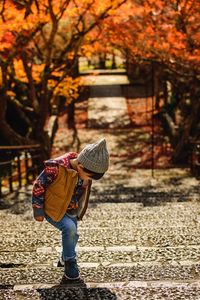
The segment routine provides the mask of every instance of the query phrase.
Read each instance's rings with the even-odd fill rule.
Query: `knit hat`
[[[108,170],[109,164],[109,154],[107,148],[106,141],[104,138],[92,144],[89,144],[79,153],[77,158],[80,163],[87,169],[93,172],[98,173],[104,173]]]

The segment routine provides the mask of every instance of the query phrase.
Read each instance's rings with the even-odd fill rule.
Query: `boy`
[[[76,255],[75,248],[78,240],[77,227],[77,220],[81,220],[85,213],[88,205],[89,196],[91,187],[92,179],[97,180],[101,178],[108,169],[109,165],[109,154],[107,148],[105,139],[101,139],[95,143],[87,145],[79,154],[73,152],[67,153],[57,158],[49,160],[45,162],[45,167],[34,183],[33,187],[32,196],[33,215],[36,220],[42,222],[45,217],[47,221],[61,231],[62,237],[62,252],[58,263],[58,267],[64,266],[64,279],[69,280],[78,280],[80,277],[78,267],[76,261]]]

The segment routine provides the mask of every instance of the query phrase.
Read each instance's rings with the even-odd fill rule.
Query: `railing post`
[[[21,188],[22,187],[22,183],[21,168],[20,155],[18,152],[17,157],[17,163],[18,177],[18,187]]]
[[[10,161],[9,166],[9,188],[10,192],[13,192],[12,177],[12,161]]]
[[[17,189],[21,188],[23,185],[30,184],[35,178],[38,172],[39,167],[37,164],[37,160],[39,160],[41,155],[40,150],[40,144],[34,145],[10,146],[0,146],[0,151],[4,151],[3,155],[1,155],[0,167],[2,171],[0,174],[0,197],[3,197],[12,192],[17,188]],[[15,179],[17,182],[17,187],[13,184]],[[17,176],[17,180],[16,179]]]
[[[2,196],[2,177],[0,175],[0,199]]]
[[[29,180],[28,167],[28,155],[26,150],[25,152],[25,169],[26,183],[29,184]]]

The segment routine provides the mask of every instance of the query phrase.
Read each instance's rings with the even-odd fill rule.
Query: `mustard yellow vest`
[[[44,210],[46,214],[54,220],[54,221],[59,222],[63,217],[66,212],[72,197],[78,178],[78,173],[74,170],[66,168],[62,166],[59,166],[59,172],[57,177],[55,181],[51,184],[48,187],[45,194]],[[86,211],[88,204],[89,197],[91,186],[91,181],[90,181],[83,194],[79,200],[78,219],[82,219],[82,218]]]

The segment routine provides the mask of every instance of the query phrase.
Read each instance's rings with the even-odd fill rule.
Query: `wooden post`
[[[23,152],[25,153],[25,171],[26,183],[29,184],[29,180],[28,167],[28,158],[27,151]]]
[[[0,199],[2,196],[2,177],[0,175]]]
[[[9,181],[9,188],[10,192],[13,192],[12,177],[12,161],[10,161],[9,166],[9,179],[8,177]]]
[[[31,167],[30,164],[30,159],[29,155],[32,151],[36,152],[37,151],[38,152],[37,156],[37,160],[41,161],[41,153],[40,149],[41,149],[39,144],[34,144],[36,145],[29,145],[7,146],[0,146],[0,152],[4,151],[5,153],[6,160],[3,160],[3,154],[2,156],[2,160],[0,163],[0,168],[5,168],[5,175],[4,172],[0,173],[0,197],[4,197],[7,193],[6,192],[4,196],[3,183],[4,177],[6,181],[7,184],[8,181],[8,193],[10,193],[14,191],[13,185],[13,181],[15,173],[17,172],[18,187],[16,188],[21,188],[23,184],[23,179],[25,176],[26,182],[25,184],[30,184],[30,173],[36,166],[36,170],[39,167],[35,161],[33,163],[33,155],[31,155],[32,161]],[[21,153],[25,154],[24,155],[23,160],[21,157]],[[35,175],[33,171],[33,177],[35,177],[36,173]],[[23,163],[23,167],[22,169],[22,165]],[[14,151],[14,153],[11,152]],[[32,176],[31,179],[33,179]]]
[[[17,154],[17,163],[18,177],[18,187],[21,188],[22,187],[22,183],[21,170],[20,158],[20,154]]]

